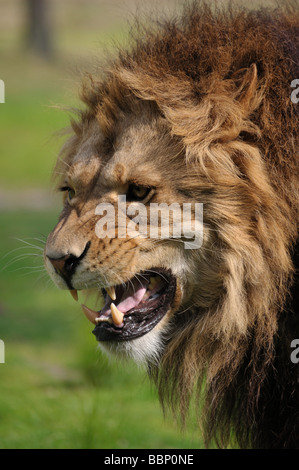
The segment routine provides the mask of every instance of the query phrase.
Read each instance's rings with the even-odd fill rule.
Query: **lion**
[[[88,74],[83,83],[81,95],[84,106],[71,121],[71,136],[64,145],[55,170],[64,199],[63,210],[56,226],[48,237],[44,254],[46,268],[58,287],[69,290],[77,301],[79,291],[93,288],[104,296],[98,312],[83,304],[82,309],[94,326],[93,333],[103,350],[120,358],[129,357],[145,365],[150,379],[156,384],[163,409],[169,409],[185,423],[191,408],[196,408],[207,448],[214,441],[219,447],[264,448],[299,448],[299,365],[291,359],[291,341],[299,337],[298,298],[298,213],[299,208],[298,173],[298,105],[291,98],[293,80],[299,77],[299,18],[297,1],[272,9],[247,10],[242,8],[217,9],[200,1],[184,7],[182,15],[149,27],[138,26],[127,49],[120,49],[104,72]],[[196,226],[203,232],[200,247],[187,249],[186,240],[192,241],[192,235],[152,237],[139,232],[135,210],[142,206],[147,216],[152,205],[191,204],[191,217],[194,222],[193,203],[202,203],[202,219]],[[115,235],[99,236],[99,225],[111,207],[115,210]],[[124,226],[118,223],[120,197],[126,211]],[[120,237],[120,231],[133,221],[135,229]]]

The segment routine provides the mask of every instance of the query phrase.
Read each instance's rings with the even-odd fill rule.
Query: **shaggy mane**
[[[290,361],[290,340],[299,337],[298,302],[298,279],[296,275],[299,203],[298,178],[298,106],[291,102],[291,82],[299,76],[299,19],[297,2],[288,2],[278,9],[250,11],[232,6],[222,10],[198,1],[186,7],[182,15],[149,28],[138,27],[132,38],[131,48],[126,51],[121,50],[103,78],[93,77],[85,82],[81,97],[87,105],[79,123],[72,123],[78,136],[93,117],[98,119],[108,145],[113,145],[118,119],[128,113],[139,113],[146,102],[154,116],[163,116],[173,136],[180,139],[184,147],[187,164],[206,180],[206,185],[196,187],[190,183],[189,194],[204,205],[205,225],[216,233],[212,253],[201,254],[203,278],[210,279],[218,269],[222,288],[208,283],[202,290],[193,309],[176,316],[175,328],[165,335],[166,347],[158,365],[148,364],[149,375],[157,385],[164,408],[168,406],[185,421],[191,401],[196,403],[198,412],[203,415],[206,446],[213,439],[221,446],[227,446],[229,442],[245,447],[266,448],[297,448],[299,444],[299,366]],[[202,301],[210,295],[209,301]]]

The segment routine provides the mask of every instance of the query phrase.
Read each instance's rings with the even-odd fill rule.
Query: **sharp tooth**
[[[123,322],[124,314],[118,310],[114,303],[111,303],[110,307],[113,321],[114,325],[119,327],[123,326]]]
[[[116,300],[116,295],[114,286],[112,286],[107,288],[106,287],[106,292],[107,292],[109,296],[113,301]]]
[[[150,282],[148,286],[148,289],[152,290],[154,288],[158,281],[158,278],[156,277],[150,277]]]
[[[82,304],[81,306],[84,313],[87,318],[91,323],[96,324],[96,318],[98,317],[98,313]]]
[[[144,295],[142,299],[143,300],[147,300],[150,296],[151,295],[150,291],[147,290]]]
[[[78,301],[78,295],[77,290],[73,289],[74,290],[70,290],[70,292],[72,296],[75,301]]]

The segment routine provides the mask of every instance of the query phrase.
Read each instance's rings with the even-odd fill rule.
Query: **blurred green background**
[[[52,135],[68,124],[68,115],[56,107],[78,105],[77,94],[81,71],[113,49],[114,40],[124,43],[129,26],[128,22],[134,13],[145,4],[141,1],[49,0],[45,6],[48,31],[45,44],[32,38],[32,17],[29,13],[29,0],[0,0],[0,78],[5,84],[5,103],[0,105],[0,338],[5,342],[5,363],[0,365],[0,448],[145,448],[185,448],[202,447],[196,432],[194,437],[192,429],[182,434],[171,417],[164,418],[154,389],[149,383],[145,373],[133,364],[118,364],[109,360],[98,350],[92,327],[68,293],[57,289],[49,279],[43,267],[42,250],[45,238],[56,222],[61,202],[51,191],[51,173],[63,139]],[[155,5],[165,5],[170,10],[180,2],[160,1]]]

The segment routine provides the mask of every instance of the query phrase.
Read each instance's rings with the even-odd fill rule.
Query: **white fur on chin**
[[[99,342],[99,346],[102,351],[109,356],[115,356],[119,359],[133,359],[138,365],[144,365],[147,363],[158,363],[163,349],[162,331],[161,328],[157,328],[157,326],[144,335],[138,338],[127,341],[123,341],[119,342],[115,341]]]

